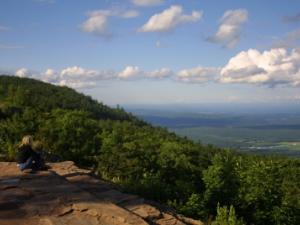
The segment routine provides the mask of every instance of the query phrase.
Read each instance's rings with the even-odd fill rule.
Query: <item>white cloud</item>
[[[45,82],[54,83],[58,82],[59,76],[59,75],[55,70],[51,69],[47,69],[43,74],[42,72],[42,80]]]
[[[181,70],[177,74],[177,80],[184,82],[193,83],[204,83],[206,82],[215,80],[218,75],[219,75],[220,71],[220,69],[219,68],[209,67],[200,67],[202,66],[194,68]]]
[[[193,83],[201,83],[214,82],[226,84],[227,83],[243,83],[257,85],[265,85],[270,87],[274,87],[281,85],[296,87],[300,86],[300,50],[294,49],[290,51],[283,48],[278,48],[261,52],[255,49],[250,49],[239,53],[230,59],[226,65],[220,68],[216,67],[203,67],[201,66],[193,68],[185,69],[175,72],[168,68],[163,68],[151,71],[145,71],[137,66],[127,66],[122,70],[118,72],[114,71],[102,71],[82,68],[78,66],[68,67],[58,72],[52,69],[48,69],[44,72],[40,73],[25,68],[21,68],[16,71],[15,75],[21,77],[29,77],[41,80],[58,85],[65,85],[77,89],[95,87],[101,80],[114,79],[131,80],[142,79],[171,79],[175,78],[178,82]]]
[[[87,70],[77,66],[72,66],[74,67],[69,67],[61,71],[61,77],[66,78],[78,78],[78,77],[86,79],[91,78],[93,78],[100,74],[95,70]]]
[[[101,80],[114,79],[118,78],[124,80],[128,80],[145,78],[160,79],[168,77],[172,75],[172,71],[170,69],[164,68],[150,72],[145,72],[136,66],[126,66],[123,70],[119,72],[111,71],[102,71],[86,69],[78,66],[72,66],[74,67],[69,67],[62,70],[58,73],[51,69],[49,69],[44,73],[41,74],[42,80],[48,82],[60,85],[66,85],[75,88],[83,88],[96,86],[96,82]]]
[[[61,85],[63,85],[78,89],[85,88],[90,88],[96,86],[96,82],[100,80],[104,80],[116,78],[117,76],[116,72],[110,71],[100,71],[88,69],[84,69],[84,68],[77,66],[72,66],[74,67],[69,67],[62,70],[61,71],[57,80],[55,83]]]
[[[243,9],[238,9],[236,10],[230,10],[226,11],[220,20],[220,25],[218,30],[216,34],[212,37],[208,38],[208,42],[209,41],[222,44],[222,46],[227,48],[231,48],[235,47],[238,43],[240,39],[241,35],[241,28],[244,23],[248,20],[248,14],[247,10]]]
[[[92,81],[88,81],[72,80],[62,80],[57,83],[61,86],[67,86],[75,89],[79,89],[92,88],[97,86],[96,82]]]
[[[154,78],[158,79],[170,77],[173,75],[173,71],[171,69],[167,68],[161,68],[161,69],[146,73],[146,77],[150,78]]]
[[[229,60],[228,64],[223,67],[221,71],[221,75],[219,79],[220,83],[241,83],[264,84],[273,87],[280,84],[285,84],[294,86],[298,86],[300,83],[300,52],[294,49],[290,53],[285,49],[279,48],[277,49],[271,49],[271,50],[262,52],[262,53],[255,49],[250,49],[247,51],[243,51],[238,54]]]
[[[173,73],[171,69],[167,68],[163,68],[156,70],[148,72],[144,71],[138,67],[136,66],[127,66],[125,69],[118,73],[118,78],[125,79],[133,79],[144,78],[157,79],[161,79],[169,77],[173,75]]]
[[[120,79],[124,80],[143,79],[161,79],[169,77],[173,75],[173,72],[167,68],[163,68],[156,70],[148,72],[143,71],[139,67],[135,66],[126,66],[122,71],[118,72],[113,71],[109,70],[105,71],[105,70],[102,71],[87,69],[78,66],[74,66],[65,68],[58,72],[50,68],[43,72],[35,72],[26,68],[21,68],[14,72],[15,76],[32,78],[41,80],[45,82],[51,83],[56,85],[67,86],[71,87],[76,89],[89,88],[96,86],[98,81],[105,80]],[[2,70],[4,71],[2,73],[10,74],[11,72]]]
[[[175,28],[180,25],[191,22],[195,22],[200,20],[202,16],[203,12],[201,11],[194,11],[190,14],[192,15],[183,14],[183,11],[182,6],[176,5],[174,5],[169,8],[158,14],[151,16],[147,23],[142,26],[138,31],[143,32],[166,32],[171,30]]]
[[[165,1],[163,0],[131,0],[132,3],[138,6],[140,6],[144,7],[158,5],[163,3]]]
[[[68,67],[58,72],[52,69],[48,69],[44,72],[38,73],[40,72],[35,72],[26,68],[21,68],[14,72],[15,76],[32,78],[41,80],[45,82],[51,83],[56,85],[67,86],[78,89],[85,88],[89,88],[95,86],[97,81],[101,80],[112,79],[117,77],[117,73],[113,71],[100,71],[87,69],[77,66]]]
[[[98,11],[94,11],[89,13],[89,17],[87,21],[84,22],[81,26],[81,27],[84,32],[91,33],[101,36],[109,36],[109,32],[107,31],[109,11],[99,10]]]
[[[144,73],[139,67],[135,66],[127,66],[125,69],[118,74],[118,77],[122,79],[134,78],[138,76],[139,74],[140,76],[144,74]]]
[[[80,25],[81,29],[85,32],[94,34],[98,36],[106,37],[110,37],[111,36],[111,32],[109,30],[109,17],[116,17],[123,18],[127,19],[132,18],[139,16],[139,12],[135,10],[126,10],[120,9],[114,8],[116,9],[106,10],[97,10],[89,12],[88,15],[89,18],[83,23]]]
[[[19,69],[15,72],[15,74],[16,76],[21,77],[30,77],[31,73],[30,72],[27,68],[21,68]]]

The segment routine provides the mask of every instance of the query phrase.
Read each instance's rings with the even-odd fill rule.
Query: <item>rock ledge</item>
[[[0,162],[0,225],[107,225],[144,225],[148,224],[161,225],[203,225],[203,223],[195,220],[178,215],[156,204],[135,195],[122,193],[115,185],[96,178],[91,175],[91,171],[76,167],[74,163],[70,161],[55,163],[48,164],[52,167],[49,171],[40,171],[33,174],[20,172],[15,163],[9,162]]]

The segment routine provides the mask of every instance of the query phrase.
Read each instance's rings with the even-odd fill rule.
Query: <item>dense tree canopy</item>
[[[50,155],[55,155],[62,160],[73,160],[82,166],[93,167],[103,178],[120,184],[124,189],[167,204],[175,208],[183,214],[204,220],[209,221],[217,215],[214,224],[274,224],[281,225],[288,224],[295,225],[300,223],[300,160],[277,157],[266,157],[250,155],[242,155],[232,151],[219,149],[210,145],[205,146],[177,136],[163,128],[154,127],[127,113],[120,108],[112,109],[67,87],[58,87],[35,80],[8,76],[0,76],[0,160],[13,160],[20,140],[23,135],[30,134],[34,136],[36,150],[42,149]]]

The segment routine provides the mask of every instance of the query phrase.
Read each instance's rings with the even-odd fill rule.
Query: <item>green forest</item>
[[[1,75],[0,80],[0,160],[14,160],[18,146],[22,137],[28,134],[33,135],[35,141],[34,146],[37,151],[43,150],[50,159],[75,161],[79,166],[92,168],[101,178],[118,184],[127,192],[134,193],[170,206],[180,213],[204,221],[208,224],[221,225],[240,225],[245,224],[265,225],[269,224],[280,225],[300,225],[300,160],[296,158],[289,158],[278,156],[263,156],[239,153],[229,149],[223,149],[208,145],[197,143],[168,131],[164,128],[156,127],[141,120],[119,107],[111,108],[67,87],[59,87],[31,79]]]

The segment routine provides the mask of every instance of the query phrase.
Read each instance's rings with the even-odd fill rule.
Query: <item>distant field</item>
[[[185,136],[195,141],[199,141],[204,144],[211,144],[223,147],[236,149],[242,151],[265,154],[280,154],[300,157],[300,130],[290,129],[256,129],[246,128],[224,127],[194,127],[192,128],[170,128],[168,129],[176,133],[181,136]]]
[[[153,124],[165,127],[181,136],[185,136],[195,141],[205,144],[211,144],[226,148],[230,148],[245,152],[249,152],[263,154],[276,154],[300,157],[300,115],[296,114],[270,114],[266,115],[262,114],[213,114],[181,113],[161,112],[144,112],[138,116]]]

